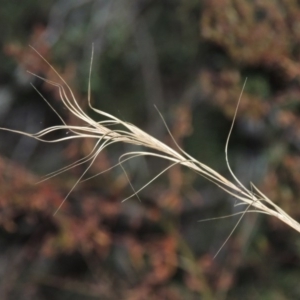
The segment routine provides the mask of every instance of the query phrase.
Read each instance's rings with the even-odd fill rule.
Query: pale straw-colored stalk
[[[59,93],[61,100],[67,109],[75,116],[83,121],[87,125],[81,126],[72,126],[67,124],[60,115],[56,112],[42,95],[43,98],[56,113],[63,124],[44,129],[35,134],[4,128],[0,129],[28,136],[44,142],[54,143],[71,139],[82,138],[88,138],[95,139],[95,145],[90,154],[78,161],[70,165],[50,174],[46,177],[42,181],[57,175],[83,163],[89,163],[87,168],[74,185],[54,214],[55,215],[59,210],[69,195],[80,181],[94,162],[100,152],[108,146],[119,142],[142,146],[145,150],[126,153],[119,158],[119,163],[112,167],[121,166],[126,161],[139,156],[150,156],[164,159],[170,161],[170,165],[137,191],[131,186],[134,192],[132,195],[123,200],[123,202],[135,195],[138,196],[139,192],[162,174],[173,166],[178,164],[186,167],[209,180],[229,194],[242,201],[241,204],[246,205],[246,209],[241,214],[241,219],[246,212],[254,212],[266,214],[276,217],[299,232],[300,232],[300,224],[292,218],[268,198],[251,183],[251,191],[244,186],[234,174],[230,167],[228,159],[228,146],[229,140],[237,113],[238,105],[237,106],[234,117],[226,143],[225,150],[226,163],[234,181],[231,182],[208,166],[198,161],[183,150],[176,142],[166,124],[163,118],[162,119],[176,147],[177,151],[130,123],[125,122],[110,114],[95,108],[91,105],[90,92],[90,81],[89,79],[88,98],[88,103],[90,108],[106,119],[104,121],[98,122],[90,118],[81,108],[78,104],[70,87],[65,81],[46,59],[45,59],[33,48],[37,53],[55,72],[62,83],[59,83],[48,80],[31,73],[31,74],[44,80],[48,83],[58,88]],[[44,137],[49,133],[58,130],[67,130],[71,133],[66,137],[49,141]],[[93,54],[90,62],[92,67]],[[241,101],[242,90],[238,103]],[[115,124],[119,128],[124,129],[116,129]],[[90,77],[91,75],[91,66],[90,68]]]

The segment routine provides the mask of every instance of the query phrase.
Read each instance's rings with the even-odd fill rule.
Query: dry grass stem
[[[237,107],[227,140],[225,148],[225,155],[227,166],[235,181],[231,182],[208,166],[196,160],[182,149],[176,142],[166,124],[163,118],[162,119],[167,129],[175,144],[177,151],[158,140],[132,124],[125,122],[110,114],[95,108],[91,105],[90,92],[90,79],[88,90],[88,102],[89,106],[93,111],[106,118],[104,121],[97,122],[89,117],[81,108],[78,104],[70,87],[54,68],[34,49],[33,49],[55,72],[62,83],[53,82],[34,74],[33,75],[42,79],[53,86],[57,87],[61,99],[66,108],[75,116],[83,121],[87,125],[81,126],[72,126],[67,124],[60,115],[56,112],[63,124],[51,127],[34,134],[30,134],[25,132],[3,128],[1,129],[31,137],[43,142],[54,143],[71,139],[84,138],[88,138],[95,139],[95,145],[90,154],[74,163],[48,175],[42,181],[50,178],[77,166],[89,162],[88,166],[53,215],[57,213],[69,195],[80,181],[92,165],[100,152],[107,147],[115,143],[127,143],[140,146],[149,150],[125,153],[119,159],[119,163],[109,169],[117,166],[121,166],[126,161],[139,156],[152,156],[170,161],[170,165],[151,180],[144,186],[135,192],[132,186],[133,191],[132,195],[123,200],[123,202],[135,195],[137,196],[139,192],[167,170],[173,166],[179,164],[188,168],[212,182],[229,194],[242,201],[247,207],[241,216],[248,212],[257,212],[276,217],[299,232],[300,232],[300,224],[292,218],[268,198],[251,183],[252,191],[246,188],[238,179],[231,170],[227,155],[229,139],[232,131],[238,107]],[[47,134],[60,130],[68,130],[70,134],[66,137],[53,140],[46,140]],[[51,108],[55,111],[43,96],[41,95]],[[116,124],[118,128],[124,129],[113,129]],[[93,54],[90,62],[92,67]],[[91,66],[90,68],[90,77],[91,75]]]

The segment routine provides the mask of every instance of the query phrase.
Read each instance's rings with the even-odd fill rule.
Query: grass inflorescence
[[[212,182],[227,193],[240,200],[240,205],[245,205],[245,210],[240,213],[242,218],[245,213],[253,212],[265,214],[276,217],[299,232],[300,232],[300,224],[292,218],[251,183],[251,188],[249,189],[242,184],[231,169],[228,159],[228,149],[229,141],[234,124],[245,83],[238,101],[232,124],[228,135],[225,147],[225,157],[228,168],[234,180],[230,181],[220,174],[205,164],[200,162],[188,154],[177,144],[170,131],[160,112],[158,111],[166,128],[174,143],[176,150],[155,138],[134,125],[96,108],[92,106],[90,94],[90,81],[92,68],[93,52],[91,59],[89,78],[88,97],[88,105],[94,112],[102,116],[103,121],[98,122],[89,117],[82,109],[76,100],[73,92],[68,84],[49,62],[38,52],[32,48],[49,66],[57,75],[61,83],[48,80],[30,72],[33,75],[56,87],[58,90],[61,100],[66,108],[76,117],[80,119],[86,125],[78,126],[68,125],[33,85],[37,91],[61,120],[62,125],[53,126],[42,130],[34,134],[24,132],[5,128],[0,129],[24,135],[25,135],[43,142],[54,143],[72,139],[90,138],[95,140],[95,145],[91,152],[83,158],[55,172],[48,174],[41,182],[84,163],[88,163],[88,167],[79,178],[54,213],[56,215],[76,185],[82,181],[84,176],[92,165],[101,151],[107,147],[115,143],[126,143],[141,146],[145,151],[135,151],[126,153],[120,156],[119,161],[116,165],[96,175],[103,173],[117,166],[121,166],[126,161],[141,156],[150,156],[164,159],[170,162],[170,165],[153,178],[139,190],[135,190],[128,179],[130,185],[133,190],[133,194],[123,200],[123,202],[135,195],[138,197],[139,192],[157,178],[169,169],[176,165],[180,165],[188,168]],[[61,130],[67,130],[70,134],[62,138],[51,140],[46,139],[47,134]]]

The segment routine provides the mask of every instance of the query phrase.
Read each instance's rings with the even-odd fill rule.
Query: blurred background
[[[92,46],[95,50],[91,80],[91,91],[93,105],[141,128],[175,149],[155,106],[161,111],[177,142],[190,154],[231,180],[225,161],[225,143],[244,81],[248,78],[229,147],[229,159],[236,176],[249,188],[252,181],[271,199],[295,219],[300,221],[300,63],[300,4],[295,0],[258,1],[236,0],[176,0],[158,1],[148,0],[8,1],[0,0],[0,126],[32,133],[62,122],[30,84],[35,86],[56,111],[71,125],[83,125],[62,104],[56,88],[31,75],[27,71],[59,83],[58,77],[28,45],[32,46],[50,62],[70,85],[81,107],[97,121],[104,119],[89,111],[87,103],[88,77]],[[57,215],[52,215],[88,165],[83,164],[46,181],[38,183],[44,176],[84,157],[93,149],[94,141],[85,139],[49,144],[2,130],[0,136],[0,299],[148,299],[300,299],[300,235],[276,219],[256,214],[245,215],[235,231],[218,255],[214,257],[238,221],[240,216],[206,222],[197,221],[241,212],[244,207],[213,184],[184,168],[174,167],[152,183],[139,194],[141,201],[134,197],[122,203],[132,192],[122,168],[117,168],[79,184],[69,196]],[[159,159],[136,158],[124,165],[134,187],[138,189],[168,165]],[[127,144],[108,148],[101,153],[85,177],[90,177],[114,165],[122,153],[138,149]],[[48,139],[63,138],[69,133],[60,131],[49,134]]]

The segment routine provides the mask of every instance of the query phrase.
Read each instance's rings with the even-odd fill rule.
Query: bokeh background
[[[57,89],[30,75],[27,70],[53,81],[60,80],[28,45],[32,45],[51,63],[71,86],[80,105],[87,111],[88,75],[92,45],[95,51],[91,81],[92,102],[96,107],[134,124],[173,147],[170,137],[154,106],[161,112],[177,142],[190,154],[230,179],[225,160],[224,147],[243,82],[248,78],[229,148],[229,160],[236,175],[247,187],[252,182],[296,220],[300,220],[300,63],[300,4],[295,0],[254,1],[240,0],[178,0],[158,1],[148,0],[8,1],[0,0],[0,122],[2,127],[34,133],[47,127],[60,124],[60,120],[31,85],[35,86],[59,114],[72,125],[82,124],[63,107]],[[238,221],[239,217],[202,222],[196,221],[240,212],[243,208],[231,197],[206,180],[178,166],[171,169],[140,193],[141,202],[135,197],[121,203],[132,193],[121,167],[78,184],[56,216],[52,215],[88,165],[81,165],[49,180],[36,184],[46,175],[87,155],[93,147],[94,141],[86,139],[49,144],[5,131],[0,131],[0,299],[133,299],[300,299],[300,234],[273,218],[254,214],[246,215],[218,255],[214,257]],[[138,158],[124,165],[132,183],[137,190],[168,164],[159,160]],[[86,176],[92,176],[115,164],[121,154],[136,149],[129,145],[120,145],[103,150]],[[48,139],[63,138],[69,132],[55,132]],[[102,120],[95,113],[89,112],[97,120]]]

